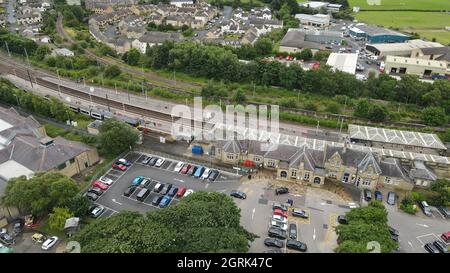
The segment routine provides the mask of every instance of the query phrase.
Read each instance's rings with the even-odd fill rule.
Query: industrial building
[[[408,74],[417,75],[421,77],[431,77],[435,75],[445,75],[449,74],[447,68],[447,62],[443,61],[422,59],[418,58],[413,58],[394,56],[386,56],[385,63],[385,71],[390,74],[397,75]]]
[[[377,56],[384,57],[389,55],[396,56],[408,57],[438,60],[445,60],[450,61],[450,47],[446,46],[436,42],[426,41],[419,39],[413,39],[403,43],[390,43],[370,44],[366,45],[366,50]]]
[[[290,28],[286,34],[283,38],[280,43],[280,47],[279,51],[291,53],[300,51],[305,48],[311,49],[313,52],[320,50],[327,50],[327,44],[340,44],[342,40],[342,32],[332,31],[308,30],[294,28]]]
[[[297,14],[296,13],[295,18],[299,20],[300,24],[304,26],[310,26],[320,28],[327,28],[330,26],[330,22],[331,16],[327,14],[317,14],[313,15],[307,14]]]
[[[356,39],[360,39],[365,40],[372,44],[381,43],[393,43],[404,42],[410,39],[410,36],[399,32],[384,28],[360,23],[348,29],[348,34]]]
[[[331,53],[329,56],[327,61],[327,65],[331,66],[333,69],[352,74],[355,74],[358,57],[358,54],[354,53]]]

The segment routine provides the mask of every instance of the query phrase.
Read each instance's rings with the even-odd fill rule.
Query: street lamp
[[[90,93],[89,94],[91,107],[93,107],[92,96],[91,92],[92,94],[94,91],[94,87],[90,87]]]

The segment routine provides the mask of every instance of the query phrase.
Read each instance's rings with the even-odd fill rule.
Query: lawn
[[[358,6],[362,9],[377,10],[390,10],[405,9],[428,10],[450,10],[450,1],[446,0],[374,0],[370,1],[366,0],[349,0],[350,6]],[[376,5],[377,1],[381,4]],[[375,3],[371,5],[369,3]]]

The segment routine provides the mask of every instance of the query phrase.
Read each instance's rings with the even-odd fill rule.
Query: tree
[[[141,54],[137,49],[133,48],[128,51],[128,52],[123,55],[123,60],[128,64],[132,66],[137,66],[140,60]]]
[[[27,213],[31,213],[38,216],[42,216],[48,213],[55,207],[60,207],[65,205],[68,200],[76,195],[79,191],[78,187],[72,179],[62,174],[54,172],[48,172],[44,173],[38,173],[28,180],[24,175],[18,178],[14,178],[9,181],[5,190],[5,194],[2,198],[2,204],[9,206],[15,206]]]
[[[388,116],[388,111],[386,107],[381,105],[372,105],[370,108],[368,115],[370,120],[376,122],[382,122],[386,120]]]
[[[50,213],[48,222],[51,229],[58,230],[63,230],[66,220],[72,217],[73,217],[73,213],[68,209],[66,208],[62,208],[56,207],[54,208],[53,209],[53,213]]]
[[[255,42],[254,47],[255,48],[258,55],[267,55],[271,53],[273,48],[273,44],[271,40],[268,38],[264,37],[259,39]]]
[[[239,90],[236,90],[233,96],[233,101],[237,104],[242,104],[246,101],[246,97],[244,91],[241,89],[237,89]]]
[[[326,111],[330,113],[337,114],[339,114],[341,109],[340,110],[340,105],[338,103],[334,102],[329,102],[326,108]]]
[[[116,65],[111,65],[107,67],[104,72],[106,78],[115,78],[119,76],[120,76],[121,72],[120,68]]]
[[[215,192],[197,192],[181,200],[177,206],[171,206],[163,210],[149,211],[146,216],[136,212],[121,212],[111,217],[100,219],[85,227],[73,238],[83,246],[81,251],[86,252],[119,253],[153,253],[158,252],[181,253],[228,252],[248,252],[248,241],[254,239],[254,235],[246,231],[240,224],[240,210],[229,196]]]
[[[370,105],[368,100],[364,99],[359,101],[358,102],[354,110],[354,115],[358,117],[367,118],[368,118],[369,115]]]
[[[74,216],[78,217],[82,217],[86,216],[90,206],[91,206],[91,202],[85,197],[81,195],[76,195],[67,201],[66,205],[68,209],[72,212]]]
[[[100,131],[99,136],[100,148],[101,150],[110,154],[119,154],[124,151],[134,146],[139,139],[139,135],[138,131],[129,125],[125,123],[114,118],[105,121],[100,125],[99,130]]]
[[[308,61],[312,59],[313,55],[312,51],[310,49],[306,48],[307,49],[304,49],[300,52],[299,57],[305,61]]]
[[[439,107],[427,107],[421,111],[421,118],[424,123],[428,125],[436,126],[440,126],[446,123],[447,122],[447,118],[443,109]]]

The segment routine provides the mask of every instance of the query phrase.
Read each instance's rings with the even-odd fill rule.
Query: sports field
[[[375,10],[399,10],[404,9],[427,10],[450,10],[450,0],[349,0],[350,6],[358,6],[362,9]],[[369,3],[373,3],[372,5]]]

